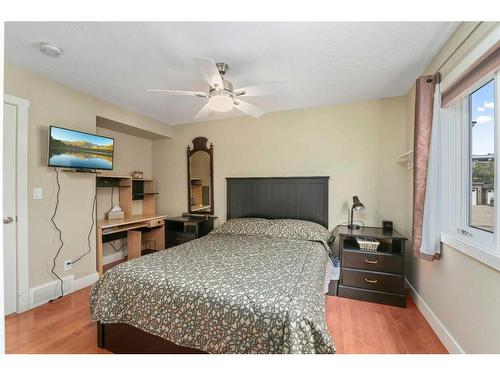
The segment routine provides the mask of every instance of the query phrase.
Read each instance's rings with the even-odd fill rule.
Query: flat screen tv
[[[51,126],[49,132],[49,140],[48,165],[52,167],[63,167],[75,169],[100,170],[113,170],[114,139],[107,137],[97,135],[59,127],[55,126]]]

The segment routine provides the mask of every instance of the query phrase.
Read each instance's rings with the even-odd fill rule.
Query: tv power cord
[[[63,281],[61,277],[55,272],[56,263],[61,251],[64,246],[64,242],[62,236],[62,232],[54,220],[57,214],[58,209],[60,200],[59,197],[61,188],[59,178],[59,174],[56,168],[54,166],[54,170],[56,174],[56,181],[58,189],[56,195],[56,203],[53,214],[50,219],[58,233],[60,245],[53,259],[52,267],[50,272],[57,278],[60,283],[60,287],[61,295],[53,299],[49,300],[49,304],[50,303],[59,299],[64,296],[63,285]],[[88,250],[77,258],[76,260],[71,261],[71,265],[75,264],[85,256],[91,252],[91,236],[95,223],[95,209],[96,205],[97,193],[95,193],[92,202],[92,216],[91,214],[92,221],[87,238],[88,246]]]

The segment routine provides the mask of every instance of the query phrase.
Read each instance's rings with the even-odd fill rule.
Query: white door
[[[16,217],[16,143],[17,115],[17,106],[8,103],[4,103],[3,140],[3,221],[4,247],[4,297],[5,315],[13,313],[17,311],[17,247],[16,234],[17,230]]]

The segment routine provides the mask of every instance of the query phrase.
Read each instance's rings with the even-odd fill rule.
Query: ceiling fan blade
[[[287,81],[274,81],[272,82],[244,87],[234,91],[237,96],[262,96],[273,95],[277,94],[282,93],[283,90],[287,88]]]
[[[147,92],[161,92],[173,95],[189,95],[201,97],[207,97],[208,95],[207,93],[201,92],[189,91],[177,90],[157,89],[148,89]]]
[[[201,73],[202,73],[205,79],[211,87],[218,88],[224,88],[222,78],[216,65],[213,59],[209,58],[193,58],[193,59]]]
[[[209,105],[209,103],[206,104],[206,105],[202,107],[198,113],[194,116],[194,119],[199,119],[207,117],[212,111],[212,110]]]
[[[235,108],[239,110],[244,113],[256,118],[258,118],[265,114],[265,112],[259,108],[247,102],[239,100],[234,100]]]

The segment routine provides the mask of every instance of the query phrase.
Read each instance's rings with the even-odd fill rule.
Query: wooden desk
[[[97,270],[100,276],[103,272],[103,242],[103,238],[107,235],[122,232],[127,232],[127,256],[128,260],[141,256],[142,245],[142,241],[153,241],[156,247],[154,250],[165,250],[165,223],[166,215],[150,215],[144,214],[142,215],[134,215],[128,218],[111,220],[99,220],[97,223],[97,250],[96,254],[97,258]],[[142,233],[141,229],[149,228],[148,232]]]

